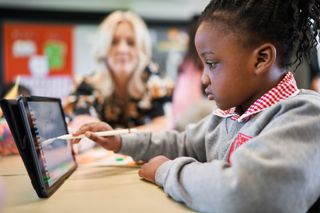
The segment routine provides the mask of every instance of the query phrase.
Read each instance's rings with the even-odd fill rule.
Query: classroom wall
[[[114,9],[129,9],[137,12],[146,20],[147,24],[151,31],[153,46],[153,60],[159,64],[162,72],[168,75],[174,80],[176,79],[178,65],[181,61],[185,48],[184,44],[185,32],[185,28],[190,18],[197,13],[200,13],[209,0],[198,0],[196,5],[193,0],[176,0],[172,1],[166,0],[137,0],[127,1],[109,0],[101,1],[95,0],[89,1],[81,0],[76,2],[64,1],[13,0],[0,0],[0,37],[2,44],[0,52],[0,83],[1,87],[6,82],[5,75],[6,68],[4,61],[4,24],[8,22],[26,23],[71,25],[73,27],[72,40],[72,65],[70,69],[72,76],[62,79],[56,79],[56,82],[65,82],[59,85],[51,79],[52,88],[62,88],[55,95],[54,90],[49,89],[50,93],[38,93],[42,95],[58,96],[60,97],[69,93],[71,89],[72,79],[74,75],[85,75],[94,72],[95,63],[91,55],[91,50],[92,40],[98,25],[102,21],[104,17]],[[310,71],[310,67],[308,63],[304,63],[295,73],[299,87],[304,88],[309,88],[311,77],[314,76],[314,72],[319,72],[319,69]],[[38,79],[37,82],[31,83],[30,86],[39,82],[38,87],[49,85],[50,83]],[[320,62],[320,54],[318,56]],[[34,61],[42,61],[40,59]],[[26,71],[20,70],[22,73]],[[320,52],[318,47],[318,54]],[[40,89],[44,91],[47,89]]]
[[[26,44],[30,34],[36,34],[38,41],[33,43],[33,50],[26,55],[17,57],[12,51],[14,43],[10,43],[6,50],[2,44],[0,63],[3,65],[0,68],[1,85],[15,80],[18,74],[22,75],[20,82],[26,86],[31,88],[34,95],[61,97],[71,93],[73,77],[77,75],[85,75],[94,72],[95,62],[91,54],[91,49],[92,45],[98,25],[108,13],[57,12],[47,11],[12,9],[2,9],[0,6],[0,13],[1,39],[3,44],[9,43],[5,41],[6,24],[16,25],[18,33],[20,25],[20,34],[28,35],[19,38]],[[177,68],[180,63],[186,47],[187,37],[185,30],[188,20],[184,21],[170,20],[146,20],[147,24],[150,29],[153,45],[153,59],[159,66],[162,73],[168,75],[175,81]],[[50,30],[51,25],[57,25],[62,27],[66,26],[71,29],[70,37],[71,41],[71,45],[65,45],[65,53],[63,57],[72,57],[62,59],[71,63],[68,68],[68,72],[43,68],[48,64],[46,61],[46,55],[43,47],[47,41],[53,37],[56,30]],[[37,28],[44,28],[50,35],[44,38],[41,33],[26,30],[33,28],[27,27],[21,30],[21,25],[31,25]],[[24,61],[24,66],[17,67],[19,59]],[[36,64],[36,69],[32,71],[29,64]],[[38,77],[30,77],[35,73],[39,73]],[[49,73],[46,77],[40,73]],[[10,35],[13,38],[17,35]],[[59,41],[61,44],[65,41]]]

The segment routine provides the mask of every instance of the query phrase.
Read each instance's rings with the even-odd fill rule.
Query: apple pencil
[[[137,129],[116,129],[118,130],[113,130],[97,132],[93,132],[98,136],[105,137],[110,136],[121,135],[125,134],[136,133],[137,131]],[[87,137],[83,134],[77,136],[73,136],[72,134],[66,134],[57,137],[48,139],[42,142],[42,146],[46,146],[50,144],[54,141],[58,139],[63,140],[80,139],[85,137]]]

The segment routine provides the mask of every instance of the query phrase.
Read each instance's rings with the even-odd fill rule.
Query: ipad
[[[1,100],[1,107],[4,113],[6,119],[14,137],[14,139],[29,175],[33,186],[39,197],[44,198],[48,197],[54,193],[59,188],[66,178],[70,176],[77,166],[72,146],[69,141],[63,140],[54,140],[48,145],[42,142],[61,135],[68,134],[68,132],[64,114],[60,99],[55,98],[31,96],[32,97],[20,97],[16,100]]]

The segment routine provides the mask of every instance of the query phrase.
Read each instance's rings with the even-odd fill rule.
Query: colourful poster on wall
[[[73,73],[73,51],[72,41],[73,25],[65,25],[29,23],[8,22],[4,24],[4,77],[5,82],[10,82],[15,80],[17,75],[29,77],[43,77],[66,76],[71,77]]]

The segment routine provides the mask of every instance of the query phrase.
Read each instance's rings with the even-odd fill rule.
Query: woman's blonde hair
[[[132,12],[128,11],[115,11],[105,18],[103,22],[100,24],[95,44],[93,48],[93,52],[94,56],[98,63],[97,73],[93,76],[92,81],[93,85],[101,92],[103,96],[110,96],[114,89],[113,81],[112,80],[111,75],[105,62],[107,57],[107,55],[111,46],[114,34],[116,28],[119,23],[124,21],[129,22],[132,26],[134,31],[135,37],[135,41],[138,54],[138,65],[131,78],[128,87],[128,91],[131,96],[136,97],[141,97],[145,89],[145,85],[142,81],[142,76],[143,72],[146,67],[151,61],[151,40],[149,32],[147,27],[144,21],[137,15]]]

